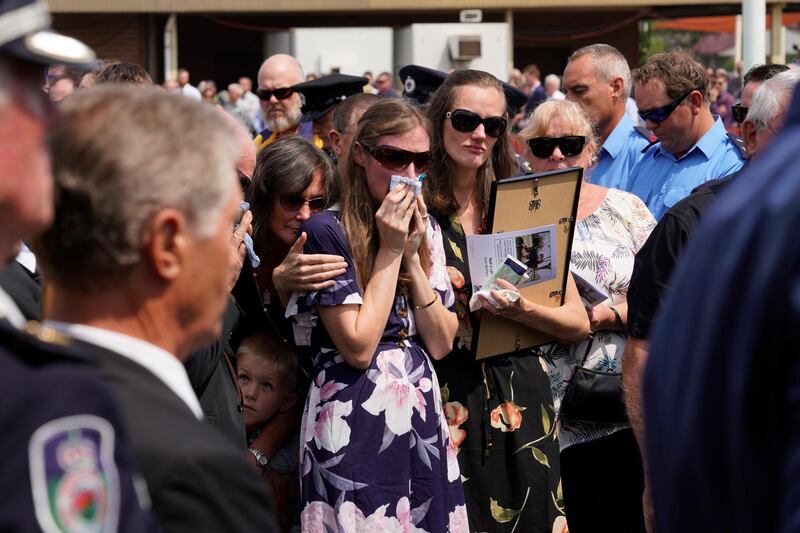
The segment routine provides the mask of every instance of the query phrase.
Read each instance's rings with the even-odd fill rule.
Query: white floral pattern
[[[637,196],[615,189],[609,189],[604,200],[595,212],[584,219],[577,222],[572,245],[571,269],[588,279],[593,279],[611,296],[605,304],[610,305],[625,302],[636,253],[646,241],[656,222],[649,210]],[[561,400],[576,368],[586,352],[589,340],[570,346],[555,344],[539,348],[547,365],[556,411],[560,408]],[[604,331],[595,334],[585,367],[604,372],[621,372],[621,357],[627,339],[623,333]],[[562,450],[573,444],[588,442],[611,434],[630,426],[626,424],[563,423],[559,416],[559,443]]]
[[[402,294],[397,295],[382,338],[366,372],[347,365],[328,336],[317,310],[319,306],[343,305],[361,302],[361,292],[353,268],[349,266],[333,287],[313,293],[295,292],[287,312],[299,318],[295,324],[296,338],[304,340],[316,352],[312,382],[306,401],[301,439],[301,495],[303,507],[301,518],[303,531],[347,533],[354,532],[468,532],[466,519],[462,520],[459,508],[464,506],[458,463],[451,445],[436,378],[430,360],[414,336],[413,312]],[[305,253],[334,253],[344,256],[348,266],[353,264],[344,235],[334,215],[325,211],[308,220],[302,229],[308,233]],[[428,280],[443,303],[453,305],[454,295],[443,263],[442,238],[435,221],[431,220],[428,242],[433,262]]]

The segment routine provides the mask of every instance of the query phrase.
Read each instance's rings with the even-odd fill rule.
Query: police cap
[[[12,57],[44,65],[59,63],[79,67],[93,68],[96,60],[94,52],[84,44],[76,39],[59,34],[50,29],[51,19],[50,12],[44,0],[0,0],[0,56]]]
[[[435,91],[439,88],[447,77],[447,73],[437,70],[417,65],[412,64],[402,67],[399,71],[399,76],[404,85],[403,96],[412,100],[420,105],[425,105]]]
[[[300,122],[308,122],[318,119],[340,102],[349,96],[362,93],[364,87],[368,82],[368,78],[336,73],[294,85],[292,89],[302,94],[305,99],[301,109],[302,114],[300,118]]]

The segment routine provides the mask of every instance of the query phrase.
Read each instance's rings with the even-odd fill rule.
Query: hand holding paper
[[[511,255],[507,255],[504,261],[500,266],[483,284],[480,289],[474,293],[470,299],[469,306],[471,311],[475,311],[481,307],[480,297],[484,298],[492,305],[496,308],[500,307],[491,293],[492,289],[506,291],[501,295],[513,303],[518,300],[519,294],[502,287],[497,283],[497,280],[504,280],[515,287],[528,280],[527,268],[525,264],[519,261]],[[509,293],[514,295],[505,296]]]

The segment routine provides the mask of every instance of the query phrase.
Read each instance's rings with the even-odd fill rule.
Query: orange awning
[[[735,15],[728,15],[726,16],[691,17],[657,21],[654,25],[656,29],[703,32],[712,32],[731,33],[735,32]],[[800,13],[783,13],[783,26],[791,26],[800,23]],[[768,30],[771,26],[771,14],[766,14],[766,27]]]

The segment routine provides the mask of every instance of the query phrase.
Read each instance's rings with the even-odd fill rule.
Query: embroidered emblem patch
[[[96,533],[116,531],[119,507],[119,483],[114,457],[115,430],[106,419],[91,415],[76,415],[51,421],[38,428],[32,436],[28,447],[34,505],[38,523],[45,533]]]

